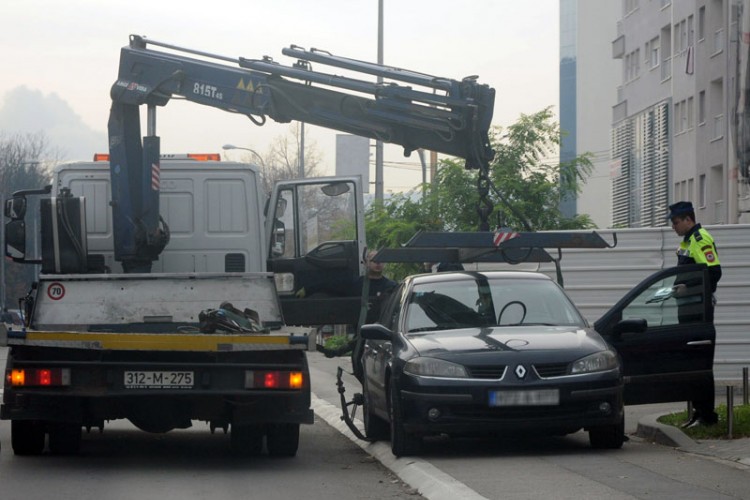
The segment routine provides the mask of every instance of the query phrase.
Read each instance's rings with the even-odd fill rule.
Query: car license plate
[[[124,371],[124,385],[126,389],[185,389],[192,388],[194,383],[194,372],[190,371]]]
[[[541,390],[494,391],[489,391],[489,406],[493,407],[514,406],[554,406],[559,405],[559,389],[543,389]]]

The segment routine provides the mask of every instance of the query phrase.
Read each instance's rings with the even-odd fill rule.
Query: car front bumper
[[[620,377],[609,373],[602,373],[558,378],[557,380],[541,380],[522,385],[501,385],[475,380],[462,381],[457,379],[445,380],[404,375],[400,387],[400,395],[403,424],[408,432],[423,435],[442,433],[463,435],[528,431],[556,434],[572,433],[580,429],[617,424],[623,419],[623,386]],[[500,406],[490,406],[490,391],[543,391],[555,388],[559,394],[559,401],[555,404]]]

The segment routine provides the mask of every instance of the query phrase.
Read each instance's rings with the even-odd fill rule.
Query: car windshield
[[[552,281],[520,278],[487,278],[481,274],[463,280],[425,283],[414,285],[408,303],[406,331],[410,333],[448,329],[477,327],[535,325],[585,326],[585,321],[562,289]]]

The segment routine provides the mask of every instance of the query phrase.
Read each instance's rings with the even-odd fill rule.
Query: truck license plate
[[[183,389],[192,388],[194,383],[194,372],[190,371],[124,371],[124,385],[126,389]]]
[[[541,390],[498,391],[489,391],[489,406],[495,407],[502,406],[554,406],[559,405],[559,389],[543,389]]]

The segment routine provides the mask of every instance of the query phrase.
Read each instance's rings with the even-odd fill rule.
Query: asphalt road
[[[279,499],[417,499],[422,497],[371,456],[316,415],[316,424],[302,426],[298,454],[295,458],[275,459],[265,456],[249,459],[239,459],[230,454],[229,436],[220,430],[212,435],[206,423],[194,422],[193,428],[161,434],[151,434],[140,431],[126,421],[109,422],[101,434],[96,430],[83,435],[80,456],[15,456],[12,452],[9,421],[0,421],[0,497],[4,500],[86,500],[155,499],[164,500]],[[0,348],[0,366],[5,367],[6,349]]]
[[[335,382],[336,367],[350,368],[347,358],[328,359],[317,353],[309,355],[314,392],[318,396],[316,412],[382,462],[426,497],[435,500],[462,498],[478,500],[514,498],[597,499],[724,499],[733,498],[750,499],[750,466],[685,452],[646,441],[633,435],[640,419],[645,415],[685,409],[684,403],[626,407],[626,432],[630,437],[621,450],[593,450],[589,445],[587,433],[581,432],[558,438],[526,436],[493,440],[481,439],[432,440],[427,443],[421,457],[396,459],[391,455],[389,442],[367,443],[357,440],[343,424],[336,422],[340,413]],[[358,390],[353,377],[345,374],[346,397]],[[435,482],[442,484],[442,489],[432,487]]]
[[[750,499],[750,472],[747,466],[680,451],[633,437],[619,450],[592,450],[585,432],[559,438],[529,436],[498,440],[475,439],[429,440],[421,457],[394,458],[388,442],[366,443],[356,439],[340,420],[335,375],[338,364],[348,370],[348,358],[328,359],[315,352],[309,354],[316,416],[316,425],[302,427],[299,454],[294,459],[238,459],[229,454],[229,436],[219,433],[211,435],[205,424],[196,422],[193,428],[160,435],[144,433],[122,420],[108,425],[103,432],[84,435],[80,457],[15,457],[11,451],[9,422],[0,420],[0,496],[4,499],[130,499],[134,498],[189,499],[255,498],[268,499],[394,498],[398,499],[469,500],[517,498],[594,499]],[[641,416],[663,410],[671,405],[628,407],[625,430],[632,435]],[[357,390],[354,378],[346,375],[347,397]],[[0,364],[4,364],[4,351],[0,348]],[[685,407],[675,403],[674,411]]]

